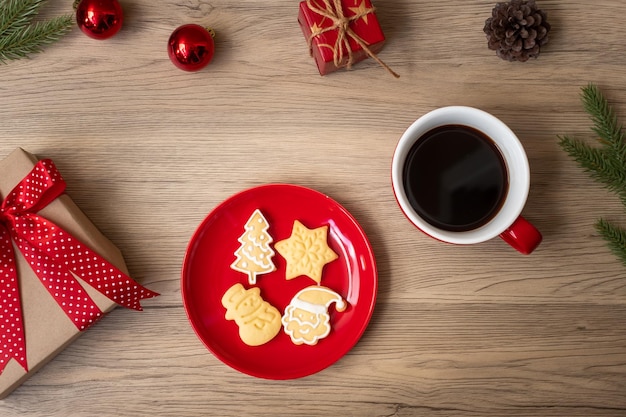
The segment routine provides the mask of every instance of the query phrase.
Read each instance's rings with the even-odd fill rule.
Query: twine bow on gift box
[[[322,45],[332,49],[333,53],[333,62],[338,68],[344,60],[344,49],[348,54],[346,66],[349,70],[353,62],[353,52],[349,42],[350,38],[354,40],[363,50],[369,56],[377,62],[396,78],[400,77],[372,51],[367,44],[350,26],[351,23],[358,20],[375,11],[373,7],[360,8],[355,15],[349,16],[345,16],[341,0],[319,0],[323,7],[318,7],[313,0],[306,0],[307,7],[314,12],[330,20],[332,25],[321,28],[314,28],[308,40],[309,50],[312,50],[312,43],[314,38],[326,32],[330,31],[337,30],[337,38],[334,45]]]
[[[65,182],[51,160],[41,160],[21,182],[13,189],[0,206],[0,374],[12,357],[28,372],[26,345],[15,254],[12,243],[12,239],[36,275],[75,326],[82,332],[101,317],[103,313],[72,274],[75,274],[114,302],[130,309],[142,310],[139,300],[159,295],[141,286],[109,262],[52,222],[36,213],[65,192]]]

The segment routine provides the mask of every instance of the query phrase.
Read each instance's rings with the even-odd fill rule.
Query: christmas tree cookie
[[[248,282],[252,285],[256,283],[257,275],[269,273],[276,270],[272,258],[275,254],[274,250],[269,245],[274,241],[268,232],[269,224],[259,209],[256,209],[247,221],[244,227],[245,230],[238,240],[241,244],[235,253],[236,259],[230,267],[234,270],[244,273],[248,275]]]

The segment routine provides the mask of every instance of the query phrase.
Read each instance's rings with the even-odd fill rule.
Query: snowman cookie
[[[226,308],[225,318],[228,320],[234,320],[239,327],[239,336],[244,343],[250,346],[258,346],[266,343],[273,339],[279,332],[281,327],[281,314],[274,306],[263,300],[260,294],[260,289],[256,287],[249,289],[245,289],[241,284],[237,283],[230,287],[224,294],[221,300],[222,305]]]

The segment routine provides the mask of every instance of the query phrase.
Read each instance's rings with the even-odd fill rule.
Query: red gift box
[[[351,65],[367,58],[371,57],[388,70],[393,76],[398,76],[375,55],[383,48],[385,38],[370,0],[308,0],[300,2],[298,21],[305,37],[309,44],[310,53],[314,58],[321,76],[345,67],[350,69]]]

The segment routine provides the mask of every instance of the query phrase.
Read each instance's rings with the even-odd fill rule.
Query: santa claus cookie
[[[341,296],[329,288],[322,286],[313,285],[300,290],[292,299],[290,303],[286,308],[281,320],[286,334],[290,336],[292,342],[297,345],[303,344],[314,345],[321,339],[325,338],[331,331],[329,308],[334,302],[336,311],[341,312],[347,308],[347,303],[343,300]]]
[[[304,275],[309,277],[319,284],[322,278],[322,271],[324,266],[328,263],[338,258],[338,255],[328,246],[327,242],[328,224],[314,229],[309,229],[303,225],[300,221],[296,220],[293,225],[291,236],[287,239],[279,241],[275,245],[275,250],[287,260],[286,279],[289,280]]]
[[[279,311],[260,296],[260,289],[256,287],[249,289],[245,289],[241,284],[237,283],[228,289],[223,296],[221,302],[226,309],[225,319],[230,320],[234,320],[239,327],[239,336],[244,343],[250,346],[258,346],[266,343],[275,337],[281,329],[281,316]]]

